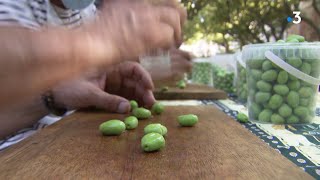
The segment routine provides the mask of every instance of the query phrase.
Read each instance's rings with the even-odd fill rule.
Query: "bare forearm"
[[[50,88],[62,80],[72,78],[92,66],[107,65],[115,62],[117,58],[114,57],[116,53],[109,48],[106,42],[101,43],[101,40],[94,39],[89,35],[79,31],[73,32],[65,30],[52,30],[44,32],[32,32],[24,29],[0,28],[0,80],[1,84],[0,93],[0,107],[9,103],[12,104],[17,101],[33,95],[37,95]]]
[[[2,108],[0,112],[0,139],[2,139],[7,136],[12,134],[17,131],[31,126],[38,121],[43,117],[49,113],[43,104],[40,96],[38,96],[33,98],[29,98],[24,102],[20,102],[20,103],[13,106]]]

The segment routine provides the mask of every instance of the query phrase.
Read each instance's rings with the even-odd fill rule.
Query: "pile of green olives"
[[[252,56],[251,58],[246,61],[248,70],[247,75],[249,99],[248,103],[249,111],[249,118],[253,120],[258,120],[259,122],[281,124],[310,123],[315,115],[315,102],[317,91],[317,86],[306,82],[291,74],[278,66],[266,58]],[[277,48],[272,50],[274,54],[281,58],[288,64],[306,74],[313,77],[318,78],[320,73],[320,57],[317,56],[317,50],[313,49],[304,48],[306,43],[296,43],[299,42],[303,42],[304,38],[302,36],[294,35],[288,37],[287,42],[290,43],[295,42],[295,46],[286,47],[287,43],[283,41],[279,41],[278,43],[282,43],[280,46],[276,44]]]

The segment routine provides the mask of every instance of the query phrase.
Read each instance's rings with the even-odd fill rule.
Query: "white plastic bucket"
[[[244,47],[243,54],[243,58],[246,63],[247,71],[248,102],[249,114],[250,121],[257,121],[263,123],[285,124],[308,123],[312,122],[315,115],[317,92],[318,86],[320,83],[319,77],[320,71],[320,43],[267,43],[265,44],[249,45]]]

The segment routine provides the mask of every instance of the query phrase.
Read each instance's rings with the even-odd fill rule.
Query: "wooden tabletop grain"
[[[181,106],[179,107],[167,107],[165,113],[160,116],[155,116],[149,120],[140,120],[138,129],[127,131],[120,136],[106,137],[102,136],[98,130],[99,124],[109,119],[123,119],[125,115],[110,114],[99,112],[78,112],[48,127],[20,143],[0,152],[0,179],[211,179],[313,179],[308,174],[304,172],[294,164],[256,137],[235,121],[231,119],[222,112],[213,107],[205,106]],[[159,122],[168,127],[168,134],[166,141],[166,146],[163,150],[153,153],[144,153],[140,147],[140,141],[143,135],[143,129],[147,124]],[[196,113],[199,117],[199,123],[194,127],[187,128],[179,126],[176,120],[176,116],[188,113]]]

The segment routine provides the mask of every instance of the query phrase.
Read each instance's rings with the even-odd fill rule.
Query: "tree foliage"
[[[189,22],[187,23],[185,32],[186,38],[189,42],[198,38],[204,38],[208,40],[216,42],[225,47],[226,52],[230,52],[230,42],[234,41],[239,43],[240,47],[249,43],[259,43],[283,38],[284,33],[290,24],[286,20],[287,16],[292,14],[293,11],[298,9],[299,4],[299,0],[220,0],[183,0],[181,1],[187,9]]]

